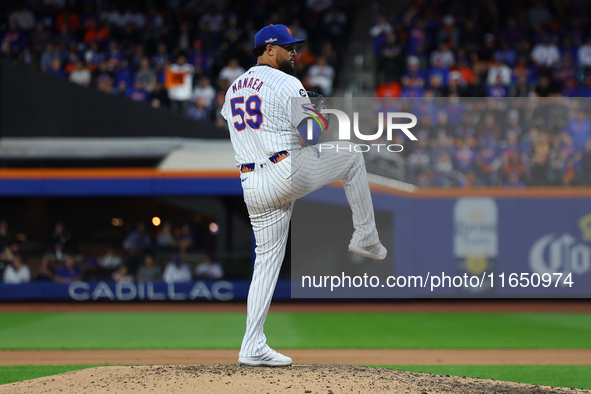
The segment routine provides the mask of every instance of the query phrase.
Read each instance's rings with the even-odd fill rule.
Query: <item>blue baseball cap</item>
[[[255,38],[254,46],[256,47],[262,45],[287,45],[305,42],[305,40],[301,39],[294,39],[289,28],[285,25],[279,24],[273,25],[273,24],[265,27],[260,30],[256,33]]]

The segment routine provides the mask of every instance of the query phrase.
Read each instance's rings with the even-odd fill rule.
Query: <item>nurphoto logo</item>
[[[353,112],[353,133],[359,140],[366,141],[376,141],[380,139],[384,132],[384,119],[386,119],[386,138],[389,142],[393,140],[393,130],[401,130],[411,141],[418,141],[417,137],[409,130],[417,124],[417,119],[415,115],[405,112],[378,112],[378,131],[372,134],[363,134],[359,128],[359,112]],[[319,112],[323,114],[334,114],[338,123],[338,130],[339,140],[351,140],[351,122],[348,115],[343,111],[335,109],[323,109]],[[379,152],[382,147],[391,152],[402,152],[403,146],[399,144],[385,144],[358,144],[353,146],[353,150],[361,152],[367,152],[374,146]],[[326,149],[334,149],[333,144],[319,144],[319,150]],[[397,123],[399,119],[407,119],[411,122],[403,123]],[[310,124],[308,127],[308,136],[311,137],[312,129]]]

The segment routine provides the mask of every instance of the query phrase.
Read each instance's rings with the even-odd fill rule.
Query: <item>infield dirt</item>
[[[82,370],[0,386],[0,393],[107,393],[160,393],[164,392],[185,393],[276,393],[280,392],[295,393],[432,393],[581,393],[589,391],[471,378],[400,371],[387,369],[337,365],[298,365],[286,368],[250,367],[217,364],[215,365],[183,366],[152,366],[100,367]]]

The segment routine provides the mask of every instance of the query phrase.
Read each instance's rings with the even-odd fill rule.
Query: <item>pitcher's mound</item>
[[[300,365],[284,368],[252,367],[215,364],[217,365],[177,366],[117,366],[92,368],[0,386],[0,393],[34,393],[47,392],[73,393],[112,392],[121,393],[160,393],[164,392],[185,393],[270,393],[283,392],[306,393],[386,393],[429,393],[433,392],[462,393],[566,393],[584,392],[579,390],[479,379],[417,373],[378,368],[334,365]]]

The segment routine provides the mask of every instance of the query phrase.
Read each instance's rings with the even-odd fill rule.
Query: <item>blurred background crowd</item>
[[[134,0],[123,1],[105,0],[13,0],[0,3],[6,18],[2,27],[1,56],[57,77],[110,94],[119,95],[157,107],[169,108],[181,115],[200,120],[210,120],[225,126],[219,115],[225,91],[232,82],[256,61],[251,52],[256,32],[263,26],[273,23],[282,23],[290,26],[293,35],[308,40],[299,48],[298,71],[310,87],[319,88],[328,96],[332,93],[331,89],[350,29],[350,7],[333,5],[331,1],[283,2],[228,1]],[[175,81],[175,75],[180,75],[180,80]]]
[[[212,280],[224,278],[225,274],[222,264],[215,260],[212,254],[204,251],[198,237],[187,222],[174,227],[170,222],[166,222],[152,231],[144,223],[140,222],[126,234],[121,243],[109,242],[86,244],[61,222],[56,223],[50,234],[40,242],[33,240],[28,240],[25,234],[12,232],[8,221],[0,219],[0,274],[3,282],[13,284],[40,281],[66,283],[83,280],[88,281],[101,280],[121,282],[152,282],[181,283],[196,280]]]
[[[375,22],[364,21],[370,28],[360,37],[354,36],[359,3],[345,0],[310,0],[303,2],[256,1],[134,0],[122,1],[96,0],[7,0],[0,3],[2,14],[0,57],[75,83],[173,111],[181,115],[227,127],[219,112],[226,88],[255,61],[251,53],[254,35],[260,27],[272,23],[286,23],[295,37],[307,39],[307,43],[298,47],[297,72],[305,87],[328,96],[343,94],[350,81],[345,80],[355,42],[363,41],[372,54],[365,62],[374,69],[370,93],[386,101],[378,105],[382,108],[401,107],[400,98],[446,99],[435,109],[430,100],[422,105],[430,115],[421,118],[419,143],[405,143],[403,152],[386,157],[368,153],[369,164],[378,174],[423,186],[473,186],[588,185],[591,181],[589,166],[589,138],[591,131],[587,99],[574,103],[552,100],[565,97],[591,97],[591,2],[571,0],[511,0],[480,1],[458,0],[415,0],[399,2],[383,10],[376,6]],[[511,98],[536,97],[543,101],[514,108],[505,107],[473,112],[467,97]],[[561,116],[560,121],[545,122],[547,115],[533,119],[532,105],[549,109]],[[448,112],[454,108],[463,114]],[[462,103],[453,107],[458,97]]]

